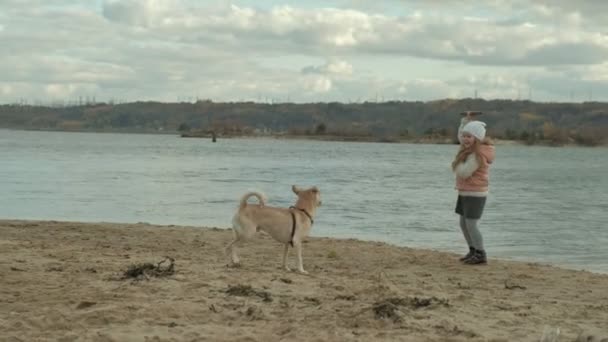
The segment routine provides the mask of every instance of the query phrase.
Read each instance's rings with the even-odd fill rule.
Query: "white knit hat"
[[[462,130],[462,133],[468,133],[472,135],[479,140],[483,140],[485,138],[486,132],[485,123],[480,121],[471,121],[464,126]]]

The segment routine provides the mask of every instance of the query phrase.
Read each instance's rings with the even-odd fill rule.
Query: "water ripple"
[[[454,208],[456,196],[449,164],[455,151],[455,146],[438,145],[370,144],[270,140],[261,139],[229,139],[212,145],[168,135],[88,134],[68,134],[57,132],[25,132],[0,130],[0,158],[2,165],[0,172],[0,218],[132,222],[228,227],[240,196],[251,189],[263,191],[268,197],[270,206],[285,207],[294,204],[295,196],[291,191],[291,184],[320,187],[324,204],[318,211],[313,235],[383,241],[406,246],[431,248],[461,252],[464,245]],[[565,148],[553,149],[537,147],[498,146],[498,158],[492,169],[490,194],[480,225],[489,254],[498,257],[531,260],[608,273],[608,247],[608,198],[604,195],[608,185],[608,148]]]

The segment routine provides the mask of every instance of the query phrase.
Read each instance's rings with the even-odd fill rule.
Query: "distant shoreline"
[[[464,98],[460,99],[441,99],[433,101],[396,101],[352,103],[329,102],[299,103],[216,102],[209,100],[202,100],[194,102],[165,103],[154,101],[138,101],[126,103],[89,103],[74,105],[43,106],[23,104],[0,105],[0,125],[13,128],[70,131],[176,134],[213,131],[220,137],[227,135],[288,135],[327,136],[318,140],[373,142],[444,143],[443,140],[454,140],[462,112],[471,110],[483,112],[483,119],[489,126],[489,136],[503,140],[516,140],[528,145],[567,146],[591,146],[608,145],[608,103],[596,102],[574,103],[545,103],[526,100],[491,100]]]
[[[276,133],[278,134],[231,134],[225,135],[221,134],[217,135],[217,140],[247,138],[298,140],[305,140],[335,142],[357,142],[380,143],[415,144],[452,145],[457,145],[455,139],[444,137],[425,137],[405,138],[362,136],[334,135],[328,134],[318,135],[312,134],[308,135]],[[212,139],[211,135],[206,133],[202,134],[196,132],[186,133],[175,131],[130,130],[68,130],[46,129],[18,128],[0,128],[0,130],[36,132],[88,133],[127,134],[175,135],[182,138]],[[608,147],[608,144],[601,144],[592,146],[581,144],[572,143],[562,144],[555,144],[549,141],[538,141],[533,143],[517,140],[493,139],[494,144],[498,146],[531,146],[566,147]]]
[[[218,135],[216,140],[225,139],[252,138],[265,138],[272,139],[324,141],[331,142],[356,142],[379,143],[410,144],[450,145],[458,145],[458,142],[454,139],[443,137],[426,137],[406,138],[359,136],[354,136],[332,135],[328,134],[322,135],[270,134],[262,135]],[[492,138],[494,145],[501,146],[537,146],[560,147],[607,147],[608,145],[604,145],[590,146],[572,143],[568,144],[557,145],[547,141],[541,141],[531,144],[518,140],[512,140],[498,139]],[[212,136],[207,134],[194,134],[190,135],[181,133],[182,138],[212,139]]]

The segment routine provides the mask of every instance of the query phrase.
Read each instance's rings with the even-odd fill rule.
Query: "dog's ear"
[[[292,185],[292,190],[295,194],[299,194],[299,193],[301,190],[298,186],[294,185]]]
[[[318,193],[319,191],[319,189],[315,186],[314,185],[311,189],[312,192],[314,193]]]

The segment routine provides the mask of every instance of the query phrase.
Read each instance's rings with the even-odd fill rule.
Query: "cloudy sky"
[[[45,103],[87,100],[123,102],[150,100],[169,102],[208,99],[219,101],[297,102],[419,100],[425,101],[446,98],[529,99],[536,101],[608,101],[608,1],[602,0],[345,0],[341,1],[297,0],[0,0],[0,103]]]

